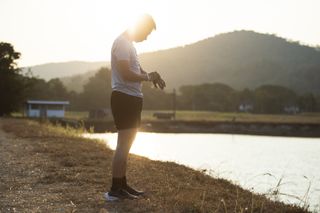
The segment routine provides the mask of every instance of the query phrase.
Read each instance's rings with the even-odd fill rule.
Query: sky
[[[18,62],[18,66],[28,66],[46,63],[80,60],[87,61],[109,61],[111,48],[113,40],[129,26],[138,17],[144,13],[150,13],[154,18],[157,25],[157,30],[153,32],[146,41],[135,45],[139,53],[154,51],[189,44],[222,33],[238,30],[251,30],[262,33],[274,34],[278,36],[312,46],[320,46],[320,0],[116,0],[112,1],[108,0],[0,0],[0,42],[10,42],[16,50],[22,54]]]

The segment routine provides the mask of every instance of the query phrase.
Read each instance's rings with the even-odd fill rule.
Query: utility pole
[[[176,91],[177,90],[173,89],[173,113],[174,121],[176,118]]]
[[[192,86],[192,93],[191,98],[192,96],[191,100],[192,104],[191,102],[192,106],[190,107],[192,107],[192,111],[196,110],[195,109],[194,95],[194,90],[195,86]]]

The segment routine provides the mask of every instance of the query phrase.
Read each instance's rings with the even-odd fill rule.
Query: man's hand
[[[159,78],[154,81],[153,82],[153,83],[156,88],[160,87],[159,88],[163,90],[163,89],[166,85],[164,80],[160,77],[161,78]]]
[[[158,72],[150,72],[152,73],[148,73],[148,80],[153,82],[153,83],[156,89],[157,88],[163,89],[166,85],[164,80],[163,80]]]
[[[147,74],[148,76],[148,80],[153,82],[160,78],[160,75],[156,72],[152,72]]]
[[[155,88],[159,88],[163,90],[163,89],[166,85],[165,82],[157,72],[158,76],[159,75],[157,79],[156,77],[156,79],[152,81],[155,87]]]

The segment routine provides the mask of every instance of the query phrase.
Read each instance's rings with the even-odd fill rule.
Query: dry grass
[[[1,119],[0,124],[5,132],[0,132],[0,159],[2,164],[0,172],[0,212],[231,212],[235,213],[242,212],[305,212],[300,208],[269,200],[263,196],[254,194],[222,179],[215,179],[203,173],[175,163],[167,162],[153,161],[146,158],[130,154],[127,176],[130,184],[146,191],[146,196],[138,200],[128,200],[112,203],[106,203],[103,198],[103,194],[110,186],[113,151],[107,147],[104,143],[87,139],[77,136],[77,132],[72,132],[46,124],[40,124],[22,119]]]

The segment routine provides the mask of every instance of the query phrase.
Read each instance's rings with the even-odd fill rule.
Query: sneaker
[[[117,201],[121,199],[137,199],[138,197],[129,193],[129,192],[124,189],[120,189],[116,190],[105,193],[105,195],[104,195],[106,200],[109,201]]]
[[[124,189],[131,194],[135,196],[140,196],[144,194],[145,192],[144,191],[140,191],[136,190],[131,187],[127,185],[126,185]]]

